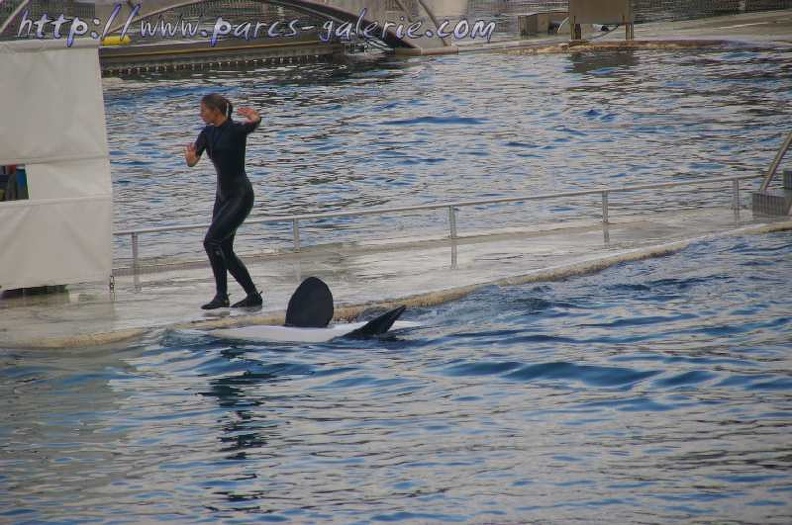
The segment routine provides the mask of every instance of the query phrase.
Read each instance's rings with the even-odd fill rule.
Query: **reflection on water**
[[[280,376],[274,373],[260,372],[247,370],[238,374],[213,379],[210,383],[210,389],[201,395],[216,398],[218,405],[224,409],[228,409],[226,418],[218,422],[220,435],[219,440],[221,444],[220,452],[227,453],[226,458],[242,460],[247,459],[246,450],[264,448],[267,444],[266,436],[262,435],[264,431],[274,430],[274,426],[265,424],[256,417],[256,409],[262,406],[262,400],[246,396],[246,387],[277,380]],[[243,353],[227,349],[220,352],[221,356],[231,361],[241,357]]]
[[[125,348],[27,352],[0,350],[0,521],[14,523],[132,522],[243,523],[276,521],[297,523],[448,522],[493,523],[788,523],[792,513],[789,444],[790,418],[790,283],[792,235],[785,233],[702,242],[671,256],[616,266],[597,274],[514,287],[490,287],[450,304],[407,312],[423,326],[387,339],[314,345],[226,343],[184,331],[154,334]]]
[[[404,205],[571,190],[609,184],[614,185],[725,175],[758,174],[772,159],[792,110],[792,62],[788,49],[734,50],[641,50],[535,56],[480,54],[434,57],[351,59],[344,63],[300,65],[206,72],[158,73],[135,79],[104,79],[113,178],[116,228],[209,221],[216,175],[207,161],[192,169],[183,166],[182,147],[199,133],[198,100],[209,91],[222,91],[239,107],[250,105],[264,110],[264,123],[248,140],[248,171],[257,195],[252,217]],[[427,213],[402,216],[327,219],[300,225],[304,245],[421,234],[441,237],[447,230],[446,217]],[[597,217],[598,207],[584,200],[564,206],[545,202],[460,212],[460,222],[478,229]],[[648,191],[622,204],[624,213],[665,210],[670,202],[683,209],[729,203],[729,192],[707,187],[701,192],[669,191],[667,201]],[[202,257],[199,231],[142,236],[142,256],[171,255]],[[289,247],[291,240],[291,224],[281,223],[241,229],[238,243],[243,252]],[[116,253],[129,255],[128,239],[119,239]]]

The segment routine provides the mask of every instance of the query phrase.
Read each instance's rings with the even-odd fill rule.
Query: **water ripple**
[[[610,184],[657,182],[658,173],[671,178],[753,174],[774,155],[791,108],[789,50],[739,51],[722,50],[689,52],[652,50],[588,54],[525,56],[468,54],[451,57],[400,59],[386,56],[380,60],[201,73],[153,74],[137,79],[105,79],[105,100],[114,189],[115,224],[117,229],[208,220],[214,193],[214,172],[206,161],[189,170],[180,158],[183,144],[193,140],[200,129],[198,99],[209,90],[222,90],[234,99],[236,106],[253,105],[263,110],[264,125],[248,139],[248,170],[258,198],[252,217],[378,206],[398,206],[481,197],[483,191],[493,197],[566,190]],[[550,210],[541,206],[500,207],[498,214],[475,215],[476,228],[531,225],[552,212],[554,220],[566,220],[593,213],[590,205],[582,202]],[[142,255],[203,256],[200,241],[169,232],[155,240],[142,237]],[[354,231],[337,226],[319,231],[306,224],[306,242],[333,242],[356,239]],[[730,196],[713,188],[677,199],[686,206],[728,205]],[[357,230],[382,238],[394,234],[388,221],[368,216],[352,220]],[[666,201],[639,197],[625,211],[665,211]],[[288,235],[273,235],[261,240],[239,238],[251,246],[288,247]],[[419,216],[403,222],[405,232],[420,232],[425,222]],[[116,253],[127,256],[129,247],[119,238]]]
[[[423,326],[389,339],[310,345],[227,343],[186,331],[155,334],[120,346],[64,351],[0,349],[0,520],[25,523],[251,523],[493,522],[500,523],[789,523],[792,514],[789,439],[792,383],[790,358],[792,237],[788,232],[701,242],[668,257],[618,265],[599,273],[536,285],[485,288],[453,303],[407,311]],[[114,177],[116,223],[128,227],[165,221],[192,222],[208,213],[215,187],[210,167],[187,172],[179,158],[180,144],[198,132],[195,101],[208,89],[226,89],[238,103],[265,108],[265,126],[250,138],[250,170],[260,201],[255,214],[311,211],[339,206],[406,204],[478,194],[506,195],[595,184],[655,181],[657,173],[700,177],[710,171],[754,172],[777,148],[778,131],[791,114],[789,52],[668,52],[537,57],[481,56],[397,60],[389,58],[373,65],[290,66],[247,73],[232,70],[198,77],[170,75],[108,83],[106,96]],[[339,219],[305,232],[327,241],[348,233],[357,223]],[[183,255],[200,241],[164,236],[156,240]],[[512,217],[530,222],[546,211],[517,206]],[[373,233],[392,235],[395,222],[367,223]],[[536,155],[528,175],[518,152]],[[551,211],[559,217],[581,212],[573,205]],[[639,198],[634,205],[654,209],[665,204]],[[257,239],[289,239],[275,228]],[[691,196],[693,207],[710,201],[711,194]],[[559,165],[576,177],[559,177]]]

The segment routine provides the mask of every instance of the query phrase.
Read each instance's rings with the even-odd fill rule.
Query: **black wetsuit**
[[[249,295],[257,292],[245,266],[233,251],[233,243],[236,231],[251,211],[254,201],[253,189],[244,168],[247,135],[257,128],[259,122],[235,122],[228,118],[221,126],[208,125],[200,133],[195,143],[196,152],[199,156],[206,150],[215,167],[217,174],[217,189],[212,221],[204,240],[204,246],[210,261],[216,282],[217,294],[221,296],[227,296],[227,269]]]

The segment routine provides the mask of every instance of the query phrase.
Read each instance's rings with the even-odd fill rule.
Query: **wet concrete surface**
[[[747,13],[684,21],[666,22],[657,22],[635,25],[635,38],[715,38],[731,40],[762,41],[771,41],[784,42],[792,44],[792,9]]]
[[[209,267],[175,268],[156,272],[116,277],[112,293],[106,282],[69,286],[66,293],[0,300],[0,347],[75,347],[116,342],[164,328],[201,329],[259,323],[282,324],[290,295],[304,277],[318,276],[327,282],[335,297],[337,319],[351,319],[367,309],[397,304],[428,305],[455,299],[483,285],[505,285],[558,278],[595,271],[616,263],[673,252],[709,236],[757,233],[792,228],[792,219],[755,219],[745,210],[737,217],[732,209],[719,208],[614,219],[605,230],[599,221],[584,221],[554,225],[537,225],[535,229],[485,233],[462,238],[410,242],[309,249],[299,253],[256,258],[247,261],[251,274],[263,293],[265,306],[257,312],[229,309],[206,312],[199,307],[213,296],[214,284]],[[230,279],[231,302],[244,296],[242,290]]]

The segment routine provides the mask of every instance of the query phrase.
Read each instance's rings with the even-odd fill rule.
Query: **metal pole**
[[[602,191],[602,220],[603,224],[608,224],[609,222],[608,196],[608,191]]]
[[[450,239],[457,239],[456,212],[456,208],[453,206],[449,206],[448,209],[449,222],[450,232]]]
[[[19,4],[15,10],[14,10],[0,27],[0,35],[4,32],[11,23],[29,3],[29,0],[25,0]]]
[[[131,235],[132,246],[133,266],[133,277],[134,287],[137,289],[139,285],[139,278],[138,273],[139,269],[138,262],[138,255],[139,251],[138,246],[138,233],[134,232]]]
[[[417,0],[420,5],[428,15],[432,22],[435,26],[435,29],[439,29],[440,25],[434,13],[426,4],[423,0]],[[405,13],[409,12],[402,4],[400,0],[395,0],[400,9]],[[444,37],[440,39],[444,46],[449,46],[448,41],[447,43]]]
[[[758,191],[763,192],[767,189],[783,157],[792,144],[792,131],[791,131],[777,153]]]
[[[732,207],[735,210],[739,210],[740,206],[740,194],[739,196],[740,189],[738,180],[733,180],[732,183],[733,196]]]
[[[293,235],[294,251],[296,252],[300,251],[300,235],[298,223],[298,219],[292,219],[293,231]]]

